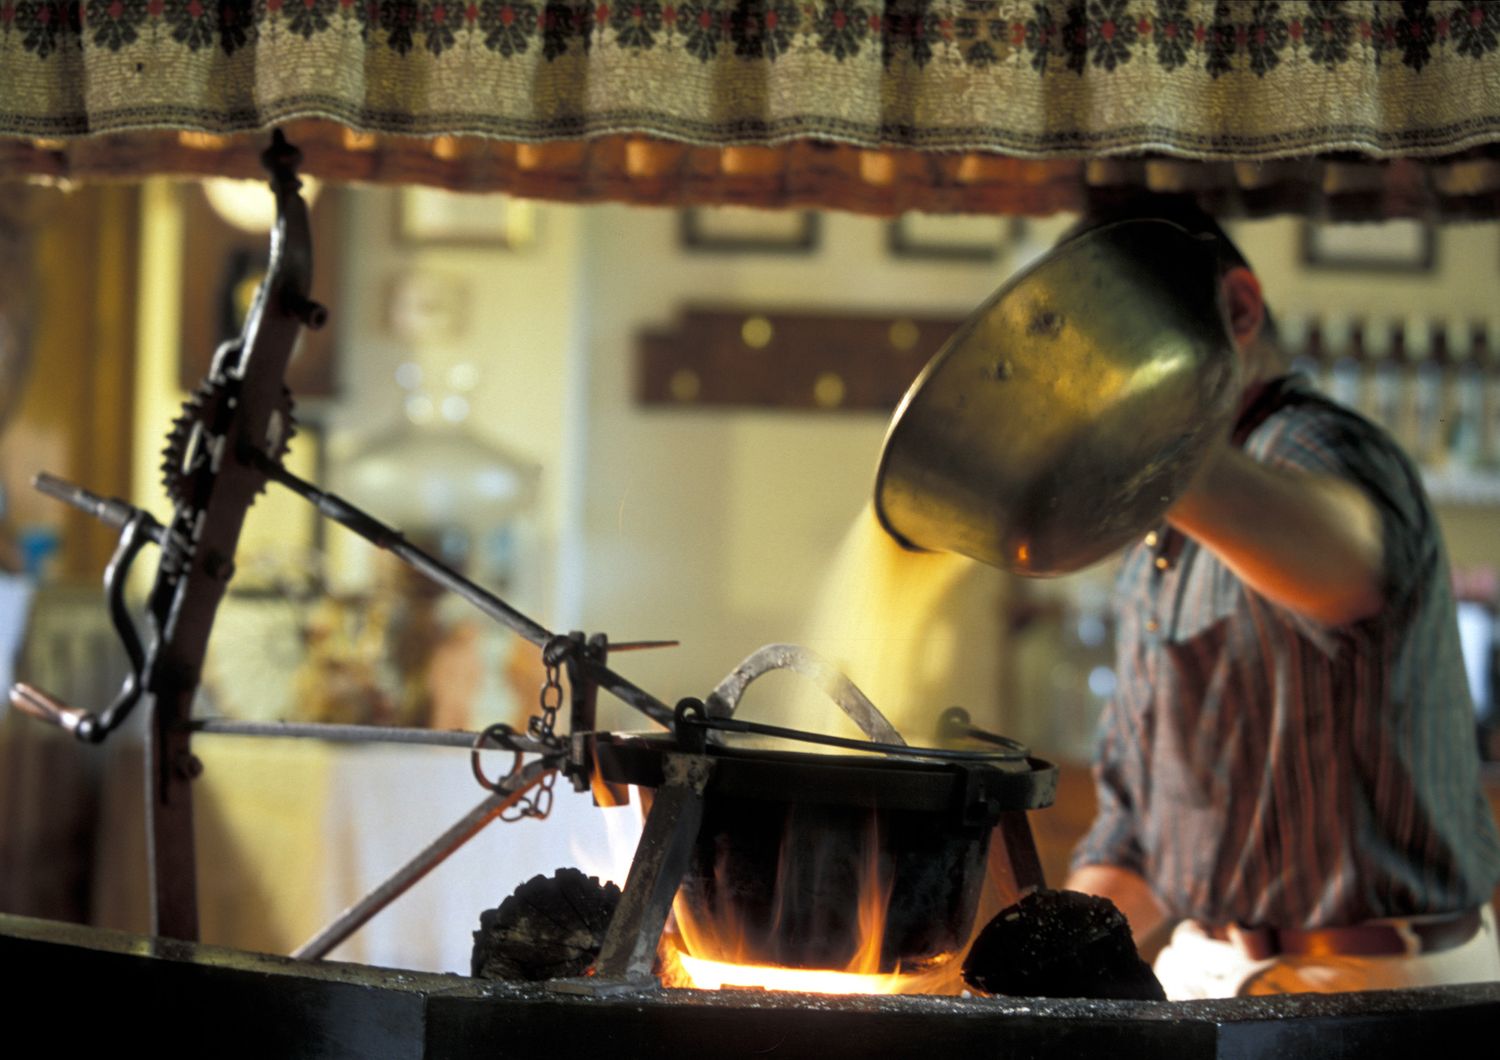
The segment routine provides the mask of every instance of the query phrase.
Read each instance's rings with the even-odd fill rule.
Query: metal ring
[[[518,735],[512,727],[504,723],[495,723],[477,734],[471,748],[471,768],[476,781],[487,790],[498,792],[503,790],[502,786],[505,780],[517,775],[522,769],[523,752],[514,745],[513,739]],[[499,749],[511,751],[514,755],[513,764],[510,770],[501,781],[492,783],[484,774],[480,761],[480,753],[484,748],[484,743],[492,739]]]
[[[682,749],[688,753],[701,754],[705,752],[710,719],[704,703],[699,699],[688,697],[678,702],[674,711],[674,732]]]

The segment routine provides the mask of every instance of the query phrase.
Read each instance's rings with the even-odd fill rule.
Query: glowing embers
[[[947,961],[941,970],[903,975],[866,974],[826,970],[738,964],[693,957],[674,948],[669,956],[664,952],[664,985],[708,990],[749,989],[824,994],[955,994],[959,992],[960,980],[956,961]],[[940,979],[939,989],[928,988],[927,983],[932,978]],[[953,980],[953,989],[946,989],[949,980]],[[664,949],[673,943],[667,938]]]

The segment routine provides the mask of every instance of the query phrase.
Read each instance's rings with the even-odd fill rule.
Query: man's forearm
[[[1194,485],[1168,514],[1169,522],[1213,552],[1255,591],[1297,612],[1329,625],[1342,625],[1377,613],[1383,602],[1383,541],[1379,513],[1368,497],[1353,484],[1333,477],[1267,467],[1227,444],[1215,452]]]

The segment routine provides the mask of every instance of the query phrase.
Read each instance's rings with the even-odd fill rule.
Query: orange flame
[[[742,922],[731,909],[716,908],[710,920],[693,914],[679,894],[674,906],[675,931],[664,934],[660,948],[663,983],[670,987],[705,989],[750,989],[826,994],[886,994],[907,993],[958,994],[963,988],[959,961],[956,954],[946,954],[913,967],[899,964],[894,972],[880,971],[885,926],[892,886],[880,872],[878,847],[872,826],[857,895],[858,946],[845,964],[835,968],[802,968],[753,963],[750,956],[756,951]],[[788,852],[783,844],[773,904],[779,915],[784,907]]]

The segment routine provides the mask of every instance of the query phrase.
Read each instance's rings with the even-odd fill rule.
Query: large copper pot
[[[1236,404],[1236,357],[1218,302],[1218,249],[1213,241],[1161,220],[1129,220],[1097,228],[1066,241],[1002,287],[972,315],[915,380],[898,409],[887,434],[875,485],[875,510],[885,529],[910,548],[956,552],[1013,572],[1034,576],[1072,572],[1103,558],[1159,520],[1194,476],[1209,437],[1226,432]]]

